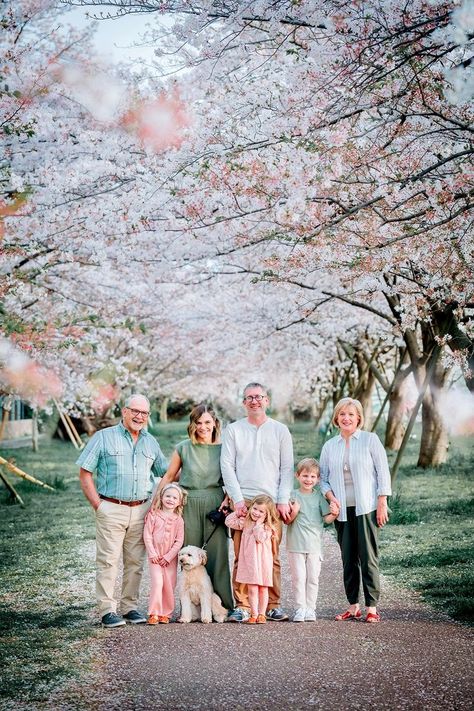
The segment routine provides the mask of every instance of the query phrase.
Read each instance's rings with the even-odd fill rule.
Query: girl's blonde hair
[[[169,483],[163,487],[163,488],[156,492],[151,507],[151,511],[155,512],[158,510],[162,510],[163,508],[162,500],[165,492],[171,488],[173,488],[177,490],[180,496],[180,502],[176,508],[175,513],[181,516],[183,512],[183,508],[186,503],[187,499],[187,492],[181,488],[178,484],[174,483]]]
[[[266,506],[267,512],[263,523],[272,529],[273,533],[277,535],[279,517],[274,502],[270,496],[264,494],[255,496],[249,504],[245,522],[252,522],[250,511],[253,505]]]
[[[340,412],[344,407],[349,405],[353,406],[356,410],[358,414],[359,418],[358,428],[362,429],[364,425],[364,415],[362,405],[359,400],[354,399],[350,397],[346,397],[339,400],[334,409],[333,415],[331,421],[334,426],[338,427],[337,420]]]
[[[309,470],[316,470],[319,476],[320,472],[320,464],[316,459],[312,458],[304,458],[297,464],[296,471],[297,477],[302,471]]]
[[[187,429],[189,438],[193,444],[199,444],[196,434],[197,426],[197,422],[203,414],[207,413],[211,416],[214,422],[214,426],[212,434],[212,443],[216,443],[220,442],[221,428],[221,424],[213,408],[205,403],[202,403],[195,406],[192,410],[189,416],[190,422]]]

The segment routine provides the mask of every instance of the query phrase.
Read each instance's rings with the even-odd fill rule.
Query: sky
[[[148,13],[129,15],[112,20],[95,21],[96,26],[95,41],[98,54],[104,57],[108,63],[131,60],[135,62],[141,59],[149,60],[153,59],[153,49],[149,47],[133,47],[133,42],[140,42],[140,37],[146,30],[146,24],[151,22],[152,15]],[[87,12],[91,12],[94,8],[80,7],[71,9],[64,17],[64,21],[77,28],[86,27],[95,22],[87,18]]]

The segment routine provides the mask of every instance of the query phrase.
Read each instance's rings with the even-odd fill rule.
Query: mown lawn
[[[25,508],[11,504],[7,490],[0,486],[0,583],[2,604],[0,610],[0,699],[21,699],[34,705],[48,698],[51,689],[69,678],[87,674],[94,661],[90,641],[105,634],[95,625],[94,594],[94,521],[92,512],[80,490],[75,462],[77,453],[70,444],[55,441],[42,444],[38,454],[26,449],[2,451],[2,455],[13,459],[22,469],[58,488],[53,493],[8,475],[25,501]],[[474,455],[468,438],[453,443],[449,464],[434,471],[417,470],[415,466],[416,446],[414,441],[399,475],[391,505],[393,518],[382,534],[382,567],[385,574],[393,575],[398,583],[419,591],[425,599],[461,621],[470,623],[474,620],[472,592],[474,586],[473,559]],[[318,455],[321,447],[320,436],[309,423],[292,425],[296,459]],[[175,444],[186,435],[186,422],[157,425],[155,431],[165,454],[169,456]]]

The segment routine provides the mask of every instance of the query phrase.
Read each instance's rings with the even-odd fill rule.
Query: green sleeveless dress
[[[214,525],[205,517],[210,511],[220,506],[224,498],[223,483],[220,467],[221,445],[193,444],[190,439],[185,439],[175,447],[181,459],[182,465],[179,483],[188,493],[188,500],[183,512],[185,531],[184,545],[193,545],[201,547],[214,529]],[[208,558],[206,568],[210,576],[214,589],[227,609],[233,609],[229,562],[229,540],[226,526],[219,525],[210,539],[206,547]]]

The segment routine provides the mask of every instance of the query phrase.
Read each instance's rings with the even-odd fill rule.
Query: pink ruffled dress
[[[245,518],[239,518],[234,512],[226,516],[226,525],[230,528],[242,531],[236,581],[240,583],[269,587],[273,586],[273,559],[271,537],[272,539],[272,530],[264,524],[260,524],[249,521]]]

